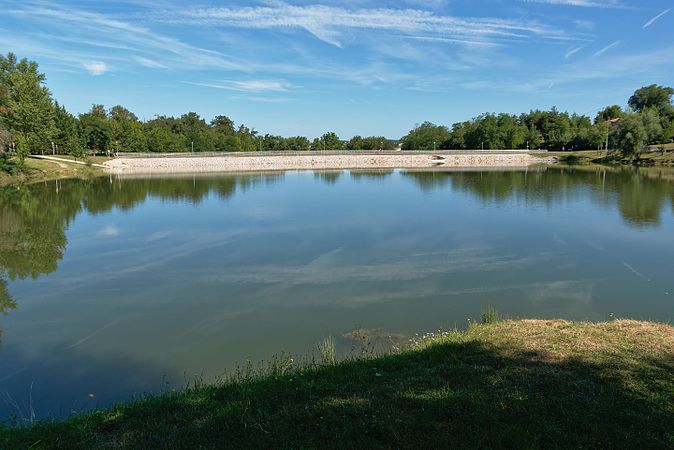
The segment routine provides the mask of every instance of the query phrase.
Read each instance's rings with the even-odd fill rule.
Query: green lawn
[[[26,158],[24,167],[21,171],[17,171],[12,175],[0,170],[0,187],[10,185],[65,178],[86,177],[97,175],[103,173],[101,169],[83,165],[37,159]],[[90,160],[94,163],[102,163],[110,158],[95,157]],[[59,156],[60,158],[83,161],[70,156]]]
[[[622,320],[598,324],[524,320],[472,326],[465,332],[446,333],[423,338],[405,350],[393,354],[304,369],[289,367],[281,359],[264,375],[239,375],[236,380],[128,403],[103,411],[74,417],[62,422],[39,423],[28,428],[0,428],[0,449],[29,448],[341,448],[674,448],[674,326]]]

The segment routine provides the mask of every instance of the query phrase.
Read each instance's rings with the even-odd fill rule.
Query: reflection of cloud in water
[[[555,233],[553,235],[553,240],[556,245],[560,247],[566,247],[569,245],[567,241],[562,238],[559,234]]]
[[[553,301],[557,302],[562,300],[565,304],[576,306],[579,304],[590,305],[592,298],[592,293],[595,284],[595,280],[583,280],[575,281],[567,280],[565,281],[556,281],[537,285],[533,285],[528,289],[530,298],[535,302],[542,303]]]
[[[217,246],[226,245],[246,238],[248,233],[244,230],[233,230],[222,232],[212,233],[200,232],[196,238],[191,235],[185,235],[183,242],[173,240],[170,245],[159,239],[144,241],[154,245],[133,245],[123,248],[69,259],[69,263],[85,264],[93,258],[106,261],[118,261],[117,265],[110,264],[105,271],[101,271],[85,273],[79,271],[72,275],[64,275],[48,280],[51,285],[60,289],[73,288],[73,289],[95,284],[100,282],[113,280],[137,273],[159,269],[171,262]],[[37,284],[44,280],[36,280]],[[51,295],[52,290],[46,295]],[[133,260],[133,264],[128,263]]]
[[[65,350],[69,350],[74,348],[84,343],[94,337],[99,333],[103,331],[117,322],[117,320],[110,322],[99,328],[95,330],[91,333],[84,337],[78,340],[72,344],[66,347]]]
[[[241,216],[245,218],[261,220],[278,219],[282,218],[284,216],[284,212],[282,208],[278,207],[262,206],[256,207],[250,207],[244,208],[241,212]]]
[[[97,234],[98,237],[111,238],[117,237],[120,233],[119,229],[114,226],[110,225],[108,225],[99,231]]]
[[[627,262],[623,262],[624,267],[637,276],[648,282],[652,281],[645,275],[637,270],[629,264]]]
[[[594,241],[589,239],[586,239],[585,242],[587,246],[594,249],[598,251],[603,251],[605,250],[604,247],[598,244]]]
[[[280,283],[293,285],[304,284],[320,285],[338,283],[359,282],[407,281],[425,278],[432,275],[468,272],[479,272],[496,271],[506,269],[510,270],[544,262],[559,256],[561,253],[539,253],[528,256],[479,254],[473,249],[459,249],[450,252],[427,255],[423,257],[405,256],[396,261],[365,264],[349,261],[338,248],[319,256],[307,264],[291,266],[265,265],[246,266],[223,273],[202,274],[202,278],[208,282],[249,283]]]
[[[158,231],[153,233],[149,235],[146,241],[151,242],[164,239],[172,234],[172,231],[168,230],[163,230],[165,231]]]

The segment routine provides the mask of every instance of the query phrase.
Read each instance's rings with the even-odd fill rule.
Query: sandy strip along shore
[[[375,169],[451,167],[456,168],[495,167],[526,167],[536,164],[543,164],[553,162],[553,158],[539,158],[523,152],[493,153],[443,153],[390,154],[336,154],[276,155],[270,154],[250,156],[213,156],[167,157],[120,157],[104,163],[109,172],[119,174],[191,173],[200,172],[231,172],[254,171],[332,169]]]

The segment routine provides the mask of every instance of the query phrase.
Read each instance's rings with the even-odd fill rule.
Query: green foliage
[[[10,154],[6,153],[0,153],[0,172],[4,172],[12,175],[17,171],[18,167],[17,161]]]
[[[13,137],[11,133],[6,129],[5,129],[0,122],[0,152],[9,151],[13,142]]]
[[[496,309],[490,305],[486,306],[481,313],[481,324],[491,324],[499,322],[501,319],[500,313]]]
[[[363,137],[358,135],[351,138],[346,144],[346,149],[351,150],[391,150],[397,148],[397,143],[382,136],[375,136]]]
[[[612,119],[621,118],[624,113],[621,107],[617,105],[613,105],[605,108],[598,113],[595,118],[594,123],[597,124],[601,124]]]
[[[402,138],[402,150],[432,150],[442,148],[447,148],[447,143],[450,139],[450,132],[446,126],[436,125],[430,122],[425,122],[417,126]]]
[[[54,115],[55,132],[52,138],[58,153],[64,154],[71,154],[76,155],[82,152],[82,147],[79,136],[79,126],[78,119],[71,114],[63,107],[56,103],[54,104]]]
[[[89,113],[79,115],[79,134],[86,148],[94,154],[99,153],[107,153],[111,150],[112,134],[113,132],[111,123],[107,118],[107,114],[101,113],[98,105],[94,105]]]
[[[30,153],[30,147],[27,139],[23,135],[19,135],[16,145],[16,153],[18,162],[20,167],[23,167],[25,159]]]
[[[614,132],[614,137],[617,143],[618,149],[624,157],[634,160],[638,159],[648,141],[648,136],[642,115],[638,113],[627,113],[617,125]]]
[[[232,136],[236,134],[234,123],[230,118],[224,115],[218,115],[212,120],[210,124],[215,132],[223,134]]]
[[[55,132],[53,114],[53,104],[49,90],[44,86],[45,76],[38,72],[38,67],[36,63],[23,59],[19,62],[11,52],[7,57],[0,56],[0,122],[14,135],[21,138],[27,147],[29,152],[42,152],[50,146],[52,136]]]
[[[674,93],[674,89],[670,87],[665,87],[653,84],[639,89],[629,98],[628,104],[634,111],[641,112],[647,108],[655,108],[661,111],[663,111],[671,107],[671,98]]]
[[[184,146],[184,139],[179,135],[173,132],[168,128],[153,121],[149,121],[143,127],[147,145],[147,149],[151,152],[183,152],[188,149]]]
[[[314,139],[311,145],[311,150],[324,150],[328,151],[333,150],[345,150],[345,143],[338,137],[336,133],[332,132],[327,132],[319,138]]]

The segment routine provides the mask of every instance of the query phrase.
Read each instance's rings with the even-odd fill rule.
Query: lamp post
[[[618,123],[622,119],[618,118],[615,118],[605,121],[606,127],[606,136],[605,149],[608,155],[609,138],[610,128],[613,123]]]

